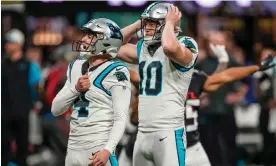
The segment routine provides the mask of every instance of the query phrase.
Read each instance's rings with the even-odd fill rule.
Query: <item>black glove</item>
[[[274,57],[275,59],[275,54],[272,54],[268,55],[268,57],[264,60],[263,60],[259,66],[260,67],[260,71],[262,71],[270,68],[275,66],[276,62],[275,64],[275,60]]]

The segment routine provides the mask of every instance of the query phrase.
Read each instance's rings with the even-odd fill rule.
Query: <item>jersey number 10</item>
[[[162,88],[162,65],[160,61],[154,61],[150,63],[150,64],[146,66],[146,61],[143,61],[139,63],[140,84],[140,88],[139,94],[142,95],[145,93],[146,95],[151,96],[155,96],[159,94],[161,92]],[[155,77],[152,77],[153,73],[152,75],[153,69],[155,69],[155,73]],[[152,81],[155,82],[154,85],[155,86],[151,85]],[[144,69],[145,71],[145,76],[144,73]],[[145,80],[147,81],[144,81]]]

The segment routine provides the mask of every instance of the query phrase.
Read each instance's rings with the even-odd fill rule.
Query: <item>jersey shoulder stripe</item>
[[[70,61],[69,68],[69,79],[71,83],[71,76],[72,70],[74,63],[76,60],[75,60],[71,62]]]
[[[143,42],[143,41],[144,40],[140,39],[137,44],[137,51],[138,61],[140,59],[140,55]]]
[[[103,70],[96,78],[93,83],[94,85],[95,86],[100,89],[104,91],[107,95],[111,96],[111,92],[104,88],[104,86],[102,84],[103,81],[111,71],[117,67],[122,66],[127,68],[127,65],[125,63],[121,62],[116,62],[111,64]]]
[[[77,66],[78,69],[78,66],[83,64],[86,60],[84,59],[79,59],[81,58],[74,60],[73,61],[69,63],[67,73],[67,77],[69,77],[68,80],[69,78],[69,82],[71,82],[72,71],[77,69],[74,68],[74,66]]]

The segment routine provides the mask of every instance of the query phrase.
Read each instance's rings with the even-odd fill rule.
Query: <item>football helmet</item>
[[[72,48],[73,52],[74,51],[80,52],[80,56],[84,58],[88,58],[92,56],[102,55],[106,54],[110,54],[112,57],[116,57],[117,53],[123,42],[123,35],[120,28],[116,23],[111,20],[104,18],[97,18],[99,19],[95,19],[91,20],[80,29],[82,35],[81,35],[79,40],[73,41]]]
[[[142,13],[141,18],[141,23],[142,21],[141,28],[141,34],[144,41],[151,41],[152,44],[161,40],[162,33],[165,25],[165,17],[168,11],[168,9],[171,4],[166,2],[155,2],[146,8],[144,12]],[[154,34],[153,36],[146,36],[145,34],[145,30],[147,22],[152,22],[156,23]],[[179,30],[178,32],[175,32],[178,34]]]

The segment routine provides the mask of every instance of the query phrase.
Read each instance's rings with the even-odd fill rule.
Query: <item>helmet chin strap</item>
[[[111,47],[107,49],[98,53],[97,55],[109,55],[113,58],[115,58],[117,56],[118,48],[116,47]]]
[[[87,46],[89,47],[87,48],[83,45],[82,45],[80,46],[81,50],[86,50],[84,51],[80,51],[80,56],[83,58],[88,59],[92,56],[96,56],[89,51],[92,50],[91,46]]]
[[[151,45],[161,41],[162,40],[159,40],[153,39],[153,36],[146,36],[148,37],[144,37],[144,43],[148,45]],[[180,32],[178,31],[176,31],[175,34],[175,36],[178,36]]]
[[[116,47],[110,47],[112,48],[108,48],[106,51],[107,55],[108,54],[113,58],[115,58],[117,56],[117,52],[120,50]]]
[[[97,56],[95,55],[90,52],[80,52],[80,56],[83,58],[88,59],[93,56]]]
[[[160,42],[160,40],[144,40],[144,43],[147,45],[152,45],[158,42]]]
[[[161,40],[152,39],[155,37],[153,36],[144,36],[144,38],[143,39],[145,44],[147,45],[151,45],[161,41]]]
[[[89,59],[91,57],[96,56],[109,54],[112,58],[115,58],[117,56],[118,48],[116,47],[110,47],[112,48],[108,48],[107,50],[99,52],[98,54],[93,54],[90,52],[80,52],[80,56],[86,59]]]

